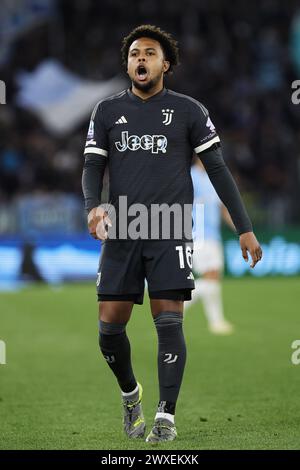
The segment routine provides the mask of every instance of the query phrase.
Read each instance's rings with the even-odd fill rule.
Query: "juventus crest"
[[[171,124],[174,111],[173,109],[162,109],[162,113],[164,117],[163,124],[167,125],[166,126]]]

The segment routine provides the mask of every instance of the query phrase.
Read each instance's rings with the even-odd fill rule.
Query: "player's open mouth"
[[[143,65],[139,65],[136,70],[136,75],[139,81],[145,81],[147,79],[148,73],[148,72],[145,66]]]

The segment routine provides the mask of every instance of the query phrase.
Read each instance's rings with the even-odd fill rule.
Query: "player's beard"
[[[138,89],[141,91],[146,92],[148,92],[157,85],[161,78],[162,77],[158,75],[158,76],[144,83],[143,82],[139,82],[134,79],[132,81],[133,85]]]

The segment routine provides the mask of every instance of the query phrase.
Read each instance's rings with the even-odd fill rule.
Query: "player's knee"
[[[157,299],[150,299],[151,305],[152,314],[154,318],[158,316],[161,312],[177,312],[178,314],[182,314],[183,310],[183,302],[179,300]]]
[[[132,302],[124,302],[104,301],[100,301],[99,304],[99,320],[108,323],[127,323],[130,319],[132,308]]]
[[[109,322],[113,322],[113,312],[111,308],[110,302],[99,302],[99,323],[100,321]]]

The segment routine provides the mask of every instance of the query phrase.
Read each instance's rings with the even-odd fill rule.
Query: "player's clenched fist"
[[[108,234],[107,227],[111,227],[112,225],[111,221],[108,216],[107,212],[100,206],[94,208],[89,212],[88,217],[88,226],[89,232],[95,239],[104,240],[108,239]]]

